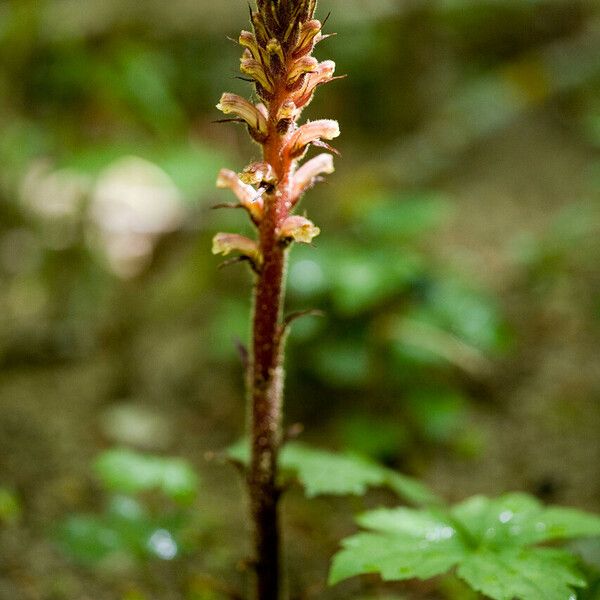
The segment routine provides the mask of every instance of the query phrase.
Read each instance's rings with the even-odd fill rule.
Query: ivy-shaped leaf
[[[431,507],[419,510],[406,508],[380,509],[366,513],[358,518],[358,523],[368,531],[343,540],[343,548],[334,558],[330,576],[331,585],[358,574],[379,573],[384,580],[427,579],[456,567],[456,574],[474,589],[496,600],[574,600],[574,588],[585,586],[586,581],[576,568],[576,560],[570,553],[559,549],[529,547],[535,543],[559,539],[600,536],[600,517],[569,508],[545,507],[534,498],[525,494],[513,493],[493,499],[482,496],[475,496],[449,509]]]
[[[364,495],[369,487],[387,486],[408,502],[418,505],[439,503],[439,499],[425,486],[415,479],[398,473],[359,456],[345,453],[334,453],[313,448],[298,442],[292,442],[285,445],[279,457],[279,465],[284,479],[297,479],[304,488],[307,496],[312,497],[320,495]],[[249,451],[247,442],[241,441],[227,450],[228,457],[247,465],[249,461]]]
[[[162,457],[138,453],[127,449],[114,449],[104,452],[96,461],[94,467],[96,472],[108,490],[124,493],[136,493],[158,488],[167,496],[177,501],[185,503],[193,500],[197,492],[198,484],[198,476],[189,464],[182,459]]]

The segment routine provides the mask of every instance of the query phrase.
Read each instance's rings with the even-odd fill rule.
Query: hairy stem
[[[254,531],[255,600],[279,600],[282,593],[278,504],[280,493],[277,482],[277,460],[282,441],[283,367],[284,330],[289,323],[281,321],[284,297],[287,247],[294,242],[309,244],[321,231],[304,216],[291,214],[303,193],[325,174],[333,172],[332,157],[322,154],[306,162],[296,172],[296,167],[311,145],[333,149],[324,142],[339,136],[339,126],[335,120],[322,119],[297,125],[302,109],[310,102],[317,87],[334,79],[335,62],[328,60],[320,63],[311,55],[315,45],[327,36],[322,35],[322,24],[313,18],[317,0],[257,0],[257,10],[250,13],[254,33],[242,30],[238,42],[244,47],[239,69],[254,81],[259,104],[228,92],[222,95],[217,108],[227,115],[235,115],[231,120],[246,123],[251,138],[263,147],[263,161],[251,163],[239,176],[226,168],[220,171],[216,186],[231,189],[259,231],[257,240],[230,233],[217,233],[213,239],[213,253],[225,255],[236,252],[251,265],[257,277],[255,286],[251,354],[247,375],[248,395],[251,407],[250,429],[251,457],[247,478]]]
[[[280,534],[278,509],[279,491],[277,484],[277,460],[282,438],[282,414],[284,371],[283,365],[282,314],[285,291],[285,272],[287,253],[277,234],[278,227],[288,214],[290,205],[289,196],[291,161],[283,159],[283,139],[276,129],[277,101],[273,105],[269,139],[264,148],[265,160],[274,167],[277,174],[278,183],[274,191],[266,196],[264,213],[259,232],[259,244],[263,262],[255,287],[250,392],[252,401],[251,442],[252,453],[248,481],[252,516],[254,528],[254,541],[257,600],[279,600],[281,591]]]

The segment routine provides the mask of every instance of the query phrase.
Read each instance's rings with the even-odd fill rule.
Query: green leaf
[[[187,462],[181,459],[160,457],[138,453],[124,449],[114,449],[105,452],[97,459],[94,466],[96,472],[106,487],[110,490],[125,493],[136,493],[158,488],[167,496],[179,502],[191,502],[196,496],[198,485],[198,477],[195,472]]]
[[[363,573],[380,573],[384,580],[401,580],[413,578],[425,579],[444,573],[457,564],[463,557],[466,550],[455,529],[428,510],[421,511],[403,508],[392,510],[382,509],[368,513],[359,518],[360,524],[378,533],[361,533],[343,541],[344,549],[335,556],[330,575],[330,584],[334,584],[349,577]]]
[[[335,495],[364,495],[369,487],[387,486],[409,502],[416,504],[438,503],[439,499],[421,483],[414,479],[400,474],[361,457],[352,454],[336,453],[315,449],[298,442],[293,442],[285,445],[280,454],[279,463],[283,478],[296,478],[304,487],[308,497],[330,494]],[[241,441],[227,450],[227,454],[232,459],[247,465],[249,461],[249,450],[247,442]]]
[[[386,475],[385,482],[398,496],[411,503],[417,505],[439,504],[441,501],[439,497],[434,494],[431,490],[416,479],[402,474],[390,469],[386,469]]]
[[[600,536],[600,517],[573,509],[555,506],[545,507],[536,499],[529,495],[520,493],[509,493],[492,500],[483,496],[475,496],[454,507],[451,512],[482,545],[499,548],[517,545],[521,546],[551,540],[584,537]]]
[[[368,487],[384,485],[385,479],[382,468],[377,465],[359,457],[350,455],[341,455],[314,449],[299,443],[290,443],[283,448],[281,455],[281,467],[286,470],[292,471],[304,487],[308,498],[324,494],[342,495],[349,494],[362,495],[366,493]]]
[[[474,589],[496,600],[512,600],[516,597],[520,600],[574,600],[573,587],[584,587],[587,583],[575,567],[575,558],[567,552],[548,548],[510,550],[496,553],[487,551],[473,553],[461,563],[457,571],[458,576],[463,579]]]
[[[397,580],[432,577],[456,567],[456,574],[474,589],[496,600],[575,600],[574,588],[586,586],[586,581],[576,568],[576,558],[562,549],[529,547],[533,544],[549,540],[600,535],[600,517],[567,508],[545,507],[534,497],[520,493],[512,493],[493,499],[478,495],[447,509],[437,506],[421,509],[400,508],[375,510],[359,516],[357,521],[366,531],[342,541],[342,549],[333,559],[330,578],[332,584],[361,573],[379,573],[384,580]]]

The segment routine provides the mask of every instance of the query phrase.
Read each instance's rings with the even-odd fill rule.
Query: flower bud
[[[261,56],[258,44],[255,35],[250,32],[244,30],[240,33],[239,40],[239,44],[249,50],[252,56],[255,60],[259,61]]]
[[[285,64],[285,58],[284,54],[283,49],[279,41],[275,39],[271,39],[267,44],[266,48],[269,55],[273,55],[277,56],[279,60],[281,65]]]
[[[221,98],[217,108],[225,114],[234,114],[242,119],[253,129],[266,136],[268,130],[267,120],[259,109],[247,100],[235,94],[229,93],[224,93]]]
[[[279,230],[279,238],[283,241],[291,240],[302,243],[310,244],[314,238],[320,234],[320,230],[313,222],[306,218],[298,215],[294,215],[285,219]]]
[[[322,25],[319,20],[314,19],[301,24],[299,38],[298,42],[294,51],[294,56],[302,56],[308,54],[313,50],[317,37],[321,31]]]
[[[261,62],[253,57],[250,50],[246,49],[241,59],[240,70],[241,72],[250,76],[268,92],[273,92],[273,87],[267,75]]]
[[[296,172],[293,177],[293,181],[292,194],[293,198],[297,198],[312,185],[316,177],[322,174],[330,174],[334,172],[333,158],[330,154],[322,153],[303,164]]]

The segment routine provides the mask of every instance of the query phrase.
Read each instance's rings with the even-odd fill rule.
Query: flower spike
[[[258,231],[256,240],[233,233],[218,233],[213,240],[213,253],[223,255],[234,254],[234,258],[225,262],[222,266],[243,261],[249,263],[255,275],[253,296],[252,339],[245,365],[251,417],[250,426],[251,449],[247,478],[255,537],[253,561],[254,581],[252,597],[273,600],[281,598],[280,550],[278,540],[277,504],[279,496],[277,456],[284,438],[281,425],[282,419],[285,334],[291,319],[282,319],[288,250],[294,242],[310,244],[321,230],[306,217],[293,213],[301,195],[325,174],[333,173],[333,158],[328,154],[319,154],[301,166],[297,163],[311,145],[337,152],[326,143],[340,135],[338,122],[328,119],[316,120],[299,126],[299,117],[319,86],[334,79],[335,63],[329,60],[320,62],[312,55],[315,45],[326,37],[322,30],[327,19],[322,22],[315,18],[316,0],[255,0],[256,8],[249,7],[252,31],[242,31],[238,39],[242,52],[240,67],[244,80],[253,82],[257,100],[252,102],[233,94],[224,94],[219,105],[220,110],[236,117],[227,120],[246,122],[251,137],[262,147],[262,155],[256,158],[239,174],[224,168],[219,174],[216,186],[230,189],[240,202],[229,206],[245,208]]]

